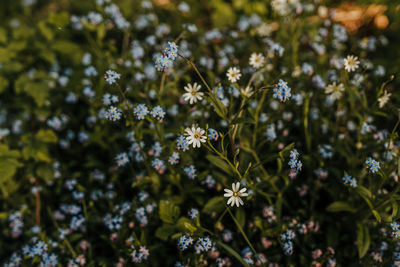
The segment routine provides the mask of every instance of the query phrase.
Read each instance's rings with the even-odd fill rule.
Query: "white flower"
[[[204,93],[199,91],[201,87],[201,85],[199,85],[196,83],[194,83],[193,86],[191,84],[187,84],[184,88],[187,93],[183,94],[183,97],[185,101],[188,101],[189,99],[190,104],[196,103],[198,100],[202,100],[203,98]]]
[[[392,93],[387,93],[386,89],[384,92],[384,96],[383,94],[378,100],[379,104],[380,109],[381,108],[389,101],[391,94]]]
[[[185,135],[187,136],[186,139],[189,145],[192,144],[193,144],[193,148],[199,147],[201,146],[201,142],[206,142],[207,137],[203,134],[205,134],[205,130],[199,127],[196,128],[196,125],[193,124],[191,128],[189,127],[185,129]]]
[[[340,99],[341,95],[342,97],[342,93],[344,90],[344,85],[341,83],[338,85],[337,86],[335,81],[334,83],[327,86],[325,90],[325,91],[326,94],[330,94],[331,98],[335,100]]]
[[[262,67],[265,63],[265,58],[261,53],[257,54],[258,53],[252,53],[249,59],[249,64],[256,69],[258,69]]]
[[[352,55],[348,55],[344,60],[344,64],[345,70],[349,71],[347,72],[352,72],[354,71],[359,67],[360,61],[358,61],[358,57]]]
[[[223,190],[226,192],[223,197],[229,197],[227,204],[228,205],[234,206],[235,203],[238,208],[240,203],[240,205],[245,205],[240,197],[244,197],[248,196],[248,194],[244,192],[248,189],[244,188],[241,188],[243,189],[239,190],[240,186],[240,184],[238,181],[235,185],[235,183],[232,183],[232,190],[226,189]]]
[[[226,75],[227,75],[229,81],[233,83],[237,82],[240,78],[241,76],[240,69],[239,69],[235,67],[230,67],[228,70]]]
[[[243,96],[248,98],[252,96],[254,92],[253,91],[251,87],[246,87],[245,89],[241,89],[241,92]]]

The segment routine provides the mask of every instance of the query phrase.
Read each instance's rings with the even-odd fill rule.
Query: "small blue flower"
[[[192,180],[196,178],[197,177],[196,170],[194,166],[195,165],[191,165],[189,166],[184,168],[184,170],[185,174],[190,178],[188,179],[192,179]]]
[[[146,105],[144,104],[138,104],[133,110],[134,115],[140,120],[145,119],[145,117],[149,112],[149,111]]]
[[[121,167],[126,165],[129,161],[127,153],[123,152],[118,154],[117,154],[115,158],[115,160],[117,163],[118,167]]]
[[[199,213],[198,209],[192,208],[191,208],[188,213],[188,214],[191,219],[195,219],[198,215]]]
[[[121,111],[117,108],[113,106],[109,106],[111,107],[106,111],[105,115],[106,119],[113,121],[116,121],[121,119]]]
[[[150,113],[153,117],[158,119],[159,120],[163,119],[165,117],[165,113],[163,109],[159,106],[155,106],[157,107],[154,107]]]
[[[178,240],[178,248],[183,251],[187,249],[189,246],[193,244],[193,238],[189,237],[191,236],[182,235]]]
[[[189,145],[185,137],[181,135],[177,139],[177,149],[180,150],[185,151],[189,150]]]
[[[370,157],[366,160],[365,164],[366,162],[367,166],[367,169],[373,173],[379,172],[378,171],[380,168],[380,164],[379,162],[375,160]]]
[[[120,74],[119,74],[112,70],[107,70],[104,76],[104,77],[107,83],[109,83],[111,85],[117,81],[117,79],[120,79]]]
[[[273,97],[281,101],[281,102],[285,102],[285,101],[290,99],[291,95],[291,88],[287,86],[287,82],[284,81],[280,79],[276,88],[274,88],[273,93],[274,91]]]
[[[219,136],[217,131],[211,128],[208,128],[208,138],[211,140],[217,141]]]
[[[169,157],[168,161],[171,165],[175,165],[179,163],[180,156],[178,152],[173,152],[171,156]]]

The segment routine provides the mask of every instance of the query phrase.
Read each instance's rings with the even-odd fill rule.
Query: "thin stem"
[[[203,83],[211,94],[212,94],[212,91],[210,87],[207,83],[204,78],[199,71],[195,64],[191,61],[179,53],[177,54],[184,59],[196,72],[202,81]]]
[[[241,226],[234,215],[233,214],[230,209],[228,205],[227,208],[227,209],[232,218],[240,231],[242,235],[251,249],[256,256],[257,254],[257,253],[249,240],[247,236],[244,232]]]

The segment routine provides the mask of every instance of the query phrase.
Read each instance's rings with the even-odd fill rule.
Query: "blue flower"
[[[161,174],[164,173],[164,172],[166,168],[164,161],[157,158],[152,161],[152,166],[157,172]]]
[[[366,160],[367,167],[368,171],[372,171],[370,172],[375,173],[380,169],[380,164],[379,162],[375,160],[370,157]]]
[[[116,82],[117,79],[120,79],[120,74],[119,74],[112,70],[108,70],[108,72],[107,70],[104,76],[106,81],[106,82],[110,84],[110,85]]]
[[[168,43],[164,48],[164,52],[167,57],[172,60],[175,60],[178,54],[178,46],[173,42],[168,42]]]
[[[193,238],[189,237],[191,236],[182,235],[178,240],[178,248],[183,251],[187,249],[189,246],[193,244]]]
[[[159,120],[163,119],[165,117],[165,113],[161,107],[159,106],[155,106],[157,107],[154,107],[150,113],[153,117],[158,119]]]
[[[211,128],[208,128],[208,138],[211,140],[217,141],[219,136],[217,131]]]
[[[123,152],[118,154],[117,154],[115,158],[115,160],[117,163],[118,167],[121,167],[126,165],[129,161],[127,153]]]
[[[144,104],[138,104],[133,110],[134,115],[140,120],[145,119],[145,117],[149,112],[149,111],[146,105]]]
[[[177,139],[177,149],[180,150],[185,151],[189,150],[189,145],[185,137],[181,135]]]
[[[122,112],[121,114],[121,111],[119,109],[113,106],[109,106],[111,107],[107,110],[105,115],[106,119],[113,121],[115,121],[120,120]]]
[[[199,213],[198,209],[192,208],[191,208],[188,213],[188,214],[191,219],[195,219],[198,215]]]
[[[291,95],[291,88],[287,86],[287,82],[284,81],[280,79],[276,88],[273,89],[274,95],[273,93],[273,97],[281,101],[281,102],[285,102],[285,101],[290,99]]]
[[[175,165],[178,164],[180,157],[178,152],[173,152],[171,156],[169,157],[168,161],[171,165]]]
[[[196,178],[197,177],[196,170],[194,166],[195,165],[191,165],[189,166],[184,168],[184,171],[189,178],[189,179],[193,179],[192,180]]]

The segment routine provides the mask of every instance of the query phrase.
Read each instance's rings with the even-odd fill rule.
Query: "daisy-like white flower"
[[[345,70],[349,71],[347,72],[352,72],[356,70],[359,66],[360,62],[358,59],[358,57],[352,55],[348,55],[344,60],[344,64]]]
[[[245,89],[241,89],[241,93],[243,96],[248,98],[252,96],[254,92],[253,91],[251,87],[246,87]]]
[[[241,75],[240,71],[241,70],[235,67],[230,67],[227,72],[226,74],[228,78],[229,81],[233,83],[238,82],[236,81],[240,80]]]
[[[391,94],[392,93],[387,93],[387,91],[385,90],[383,95],[378,99],[379,104],[379,108],[381,108],[389,101]]]
[[[338,86],[335,82],[326,87],[325,92],[326,94],[330,94],[331,98],[335,100],[340,99],[341,95],[342,97],[342,93],[344,90],[344,86],[341,82]]]
[[[227,204],[228,205],[234,206],[236,204],[237,207],[241,206],[239,205],[244,205],[243,201],[242,201],[241,197],[245,197],[249,195],[248,194],[244,192],[248,189],[244,188],[240,189],[240,184],[238,181],[235,185],[235,183],[232,183],[232,190],[228,189],[224,189],[225,192],[224,197],[229,197]]]
[[[265,63],[265,58],[261,53],[257,54],[258,53],[252,53],[249,59],[249,64],[256,69],[258,69],[262,67]]]
[[[196,83],[192,84],[187,84],[184,88],[187,93],[183,94],[183,97],[185,101],[189,101],[190,104],[196,103],[198,101],[203,99],[204,92],[199,92],[200,88],[201,90],[201,85],[199,85]]]
[[[206,142],[207,137],[205,135],[205,130],[193,124],[191,128],[189,127],[185,129],[186,140],[190,146],[190,144],[193,144],[193,148],[200,147],[202,142],[203,143]]]

